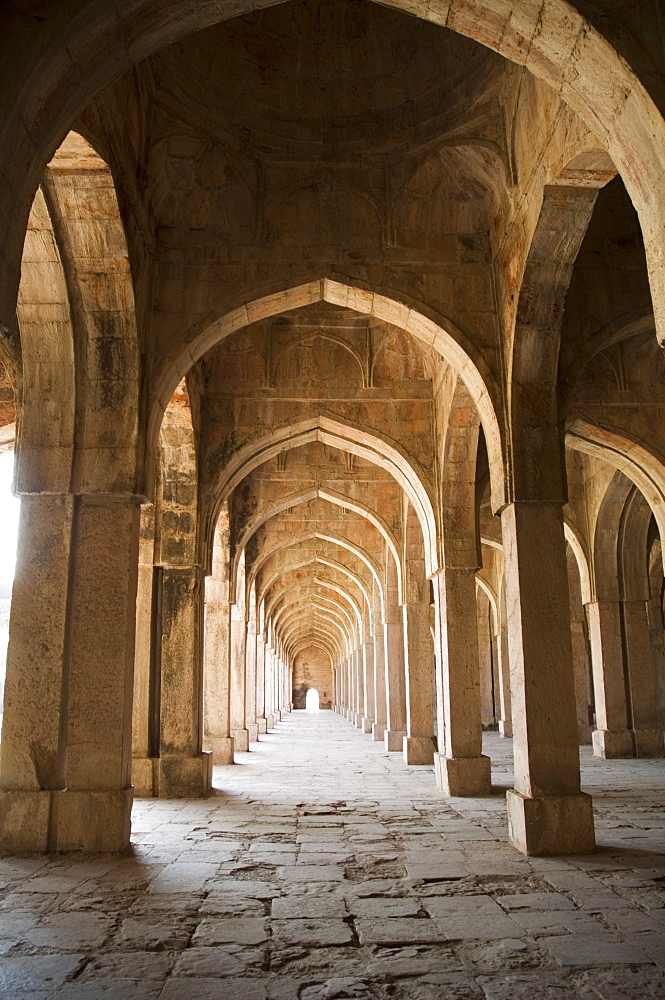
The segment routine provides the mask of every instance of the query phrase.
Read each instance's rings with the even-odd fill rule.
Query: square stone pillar
[[[437,638],[439,647],[437,666],[440,672],[437,690],[441,705],[438,713],[444,731],[438,735],[443,750],[435,755],[435,768],[438,784],[445,795],[478,797],[489,794],[491,785],[491,767],[489,758],[482,754],[482,734],[475,569],[464,567],[446,567],[434,579]]]
[[[435,711],[434,698],[435,675],[434,664],[434,650],[431,636],[429,603],[411,603],[403,605],[403,621],[406,671],[405,676],[405,690],[407,735],[403,738],[403,752],[405,763],[412,765],[430,765],[434,762],[435,744],[433,737],[433,727]]]
[[[592,735],[594,756],[608,759],[634,756],[633,740],[628,727],[621,614],[619,600],[601,600],[586,604],[592,660],[596,722],[596,727]]]
[[[265,689],[266,693],[265,698],[265,703],[266,725],[267,731],[274,729],[275,723],[274,684],[274,649],[266,643],[265,650],[265,672],[266,684]]]
[[[204,630],[204,748],[211,752],[213,765],[229,765],[234,763],[234,743],[230,733],[230,663],[228,584],[209,576],[206,581],[206,596]]]
[[[230,666],[230,733],[234,740],[234,748],[236,752],[245,752],[249,750],[249,732],[246,727],[246,675],[246,636],[247,632],[244,614],[237,610],[237,605],[229,605],[230,611],[229,650]]]
[[[500,714],[498,726],[500,735],[506,738],[511,738],[513,734],[512,725],[510,689],[510,675],[507,631],[503,626],[501,630],[494,638],[494,647],[497,663],[499,683],[499,700]]]
[[[657,696],[655,667],[646,602],[642,600],[623,600],[622,605],[626,652],[631,700],[631,731],[636,757],[664,757],[663,731],[657,726]]]
[[[265,657],[266,651],[265,642],[261,633],[256,633],[256,706],[258,734],[265,734],[267,731],[266,708],[266,680]]]
[[[387,722],[384,738],[386,751],[403,752],[403,740],[406,735],[406,689],[404,659],[404,639],[401,607],[387,608],[385,634],[386,672],[386,716]]]
[[[580,745],[590,745],[592,741],[592,727],[589,721],[589,670],[586,622],[573,617],[571,621],[571,635],[578,730],[578,737]]]
[[[582,854],[595,848],[591,797],[580,792],[580,773],[569,614],[568,577],[561,503],[516,503],[506,506],[501,514],[504,549],[507,617],[511,675],[515,788],[506,794],[510,842],[528,855]]]
[[[354,715],[353,722],[356,728],[363,729],[363,720],[365,712],[365,662],[362,643],[353,652],[355,688],[355,694]]]
[[[161,621],[160,754],[156,762],[156,795],[167,798],[208,796],[211,790],[212,762],[210,753],[202,752],[203,670],[203,613],[204,573],[200,566],[177,567],[163,566],[162,574]]]
[[[386,669],[385,646],[385,623],[381,623],[377,626],[374,638],[374,679],[375,701],[375,721],[372,727],[372,736],[374,740],[383,742],[385,738],[386,724]]]
[[[129,845],[131,798],[131,724],[140,506],[134,496],[100,495],[38,495],[22,497],[17,565],[12,601],[0,767],[0,848],[7,851],[119,851]]]
[[[153,758],[156,754],[154,731],[154,702],[152,658],[153,650],[153,608],[156,598],[156,587],[154,561],[154,505],[142,506],[140,518],[141,528],[140,533],[138,579],[136,609],[136,628],[132,725],[132,781],[135,797],[153,797]]]
[[[248,623],[246,642],[246,688],[247,692],[246,705],[246,725],[249,735],[249,741],[255,743],[258,739],[258,724],[256,718],[256,698],[257,690],[256,667],[256,631],[252,624]]]
[[[362,732],[369,734],[372,732],[372,727],[374,723],[375,701],[375,694],[374,681],[375,675],[374,652],[374,641],[373,638],[363,644],[362,651],[364,690],[364,714],[362,720]]]

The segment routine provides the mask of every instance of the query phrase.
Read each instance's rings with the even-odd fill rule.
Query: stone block
[[[397,917],[379,918],[361,917],[356,920],[356,924],[361,945],[377,945],[387,947],[405,946],[414,944],[443,942],[444,937],[434,921],[426,918]]]
[[[208,737],[205,742],[205,747],[212,755],[212,762],[213,766],[224,766],[234,763],[234,741],[232,737]]]
[[[305,895],[293,895],[274,899],[272,906],[272,917],[280,919],[329,918],[336,918],[343,919],[346,915],[346,908],[343,899],[338,895],[316,893]]]
[[[435,749],[435,742],[433,737],[411,737],[405,736],[403,739],[403,752],[404,760],[407,765],[432,765],[434,761]]]
[[[272,926],[273,938],[283,944],[292,945],[301,945],[307,947],[324,947],[349,944],[354,939],[349,925],[342,920],[333,918],[292,918],[290,919],[272,919]]]
[[[489,757],[482,755],[469,758],[450,758],[443,754],[436,753],[434,759],[436,778],[438,786],[445,795],[452,797],[480,797],[489,796],[491,789],[491,763]]]
[[[187,798],[206,797],[210,794],[212,785],[212,754],[208,751],[195,756],[166,756],[158,758],[156,762],[156,769],[155,792],[161,798]]]
[[[361,719],[361,723],[360,727],[363,733],[368,734],[372,732],[373,723],[372,719],[364,716]]]
[[[11,852],[16,851],[46,852],[49,841],[49,822],[53,792],[41,790],[30,791],[18,790],[0,790],[0,849]]]
[[[153,797],[153,781],[154,759],[147,757],[134,757],[132,760],[131,772],[133,789],[135,798]]]
[[[633,731],[634,742],[636,751],[636,756],[642,758],[660,758],[665,756],[665,744],[662,730],[654,729],[637,729]]]
[[[200,923],[192,940],[192,945],[200,947],[209,947],[224,944],[258,945],[268,938],[267,925],[265,919],[258,917],[244,917],[222,918],[210,916],[206,918]]]
[[[599,932],[596,936],[580,934],[539,938],[539,944],[546,948],[561,967],[647,964],[651,961],[641,951],[611,934]]]
[[[241,752],[248,752],[249,748],[249,731],[246,729],[234,729],[231,734],[234,741],[234,750],[236,753]]]
[[[130,828],[130,817],[134,792],[129,788],[109,791],[64,790],[53,793],[58,797],[57,814],[57,831],[53,847],[59,851],[83,851],[91,853],[119,852],[129,846]]]
[[[626,730],[620,731],[613,731],[594,729],[592,735],[593,755],[602,759],[614,759],[635,757],[632,734]]]
[[[438,925],[446,940],[476,939],[481,940],[514,939],[524,935],[522,927],[503,911],[493,899],[485,895],[472,896],[436,897],[426,899],[422,904]]]
[[[379,742],[383,742],[385,737],[385,724],[379,723],[374,723],[372,727],[372,737],[374,741]]]
[[[384,735],[384,742],[386,751],[393,752],[403,752],[403,742],[406,735],[405,731],[391,731],[386,729]]]
[[[595,847],[595,840],[591,797],[584,793],[544,796],[536,798],[528,798],[510,788],[506,796],[510,842],[526,855],[547,856],[590,853]]]

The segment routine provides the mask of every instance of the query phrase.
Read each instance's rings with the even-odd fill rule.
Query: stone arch
[[[139,353],[133,290],[126,244],[113,178],[108,164],[79,133],[70,131],[47,166],[32,208],[32,232],[41,233],[41,239],[26,238],[18,311],[21,340],[23,391],[17,484],[18,492],[38,492],[43,488],[77,493],[112,492],[138,492]],[[52,318],[46,325],[50,336],[44,336],[45,317]]]
[[[219,507],[224,500],[251,470],[285,450],[299,447],[312,441],[320,441],[334,448],[350,452],[388,471],[402,488],[413,505],[422,530],[427,571],[428,576],[435,572],[438,562],[436,526],[433,507],[427,488],[409,460],[392,444],[376,436],[323,416],[319,416],[274,431],[238,450],[223,470],[215,490],[217,500],[206,528],[206,536],[211,539]]]
[[[280,544],[264,552],[261,559],[247,576],[246,586],[251,586],[262,565],[277,552],[294,546],[312,539],[317,539],[328,542],[354,553],[365,565],[373,578],[380,596],[381,621],[385,621],[385,597],[379,569],[371,555],[359,546],[336,534],[313,531],[290,537],[288,541]]]
[[[646,89],[628,63],[620,57],[608,40],[565,0],[553,0],[547,5],[498,6],[491,0],[445,0],[436,10],[417,0],[392,0],[391,6],[432,21],[475,40],[530,71],[545,82],[578,113],[606,147],[619,168],[639,214],[644,233],[658,328],[663,327],[663,307],[659,286],[665,259],[661,181],[665,166],[665,122]],[[11,199],[0,207],[3,231],[23,233],[29,205],[49,155],[94,94],[127,71],[133,64],[174,41],[226,18],[266,5],[250,0],[230,10],[222,0],[193,7],[182,0],[169,3],[169,16],[146,0],[140,0],[125,12],[112,9],[101,0],[95,0],[84,7],[30,65],[28,77],[17,77],[7,105],[11,106],[0,140]],[[19,266],[10,249],[10,276],[16,276]],[[9,290],[9,316],[12,309],[12,278],[0,286]],[[61,58],[63,39],[69,58]]]
[[[354,573],[340,563],[320,556],[316,556],[295,564],[290,564],[280,569],[271,576],[269,580],[262,588],[259,599],[262,600],[270,589],[279,578],[289,572],[314,564],[322,565],[334,570],[353,581],[365,599],[368,615],[369,633],[374,635],[373,622],[373,612],[369,595],[363,581]],[[364,634],[364,617],[359,605],[358,610],[361,617],[361,634]],[[335,589],[331,584],[324,584]]]
[[[368,386],[368,379],[367,366],[365,360],[357,349],[351,343],[340,336],[329,332],[315,331],[301,336],[298,340],[284,346],[273,358],[273,366],[270,374],[271,382],[276,381],[277,368],[284,355],[289,351],[318,339],[326,341],[342,349],[352,357],[358,366],[360,375],[361,383],[364,388]]]
[[[567,541],[576,560],[580,579],[581,595],[583,604],[588,604],[592,599],[592,587],[591,574],[589,564],[589,560],[585,544],[580,532],[568,519],[564,518],[564,534]]]
[[[166,359],[155,386],[148,419],[147,448],[152,449],[162,410],[173,390],[195,361],[229,335],[251,324],[303,306],[325,302],[388,322],[412,335],[427,346],[435,349],[454,369],[466,385],[478,411],[488,450],[493,506],[499,510],[504,500],[504,469],[502,436],[497,414],[499,394],[495,381],[481,355],[459,329],[449,320],[434,321],[417,308],[380,293],[324,278],[273,293],[242,305],[221,317],[210,315],[184,332],[178,356]]]
[[[625,474],[639,489],[652,509],[661,537],[665,537],[665,462],[644,444],[633,440],[624,434],[598,425],[579,417],[569,423],[566,434],[566,443],[575,449],[599,458]]]
[[[281,500],[266,507],[247,523],[239,539],[232,557],[230,577],[233,581],[235,574],[235,569],[239,555],[258,528],[273,516],[282,511],[317,498],[325,500],[337,506],[351,510],[371,523],[383,537],[396,565],[399,596],[398,600],[401,604],[402,576],[402,561],[394,534],[384,520],[367,506],[355,499],[326,488],[317,487],[292,494]]]

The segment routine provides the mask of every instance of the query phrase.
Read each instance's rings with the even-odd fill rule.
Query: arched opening
[[[3,450],[0,446],[0,521],[2,528],[0,535],[0,721],[2,717],[4,698],[4,688],[11,602],[11,594],[16,558],[20,505],[19,499],[13,494],[14,450]]]
[[[305,702],[305,710],[310,713],[318,713],[320,709],[320,698],[319,693],[315,688],[310,688],[307,692]]]

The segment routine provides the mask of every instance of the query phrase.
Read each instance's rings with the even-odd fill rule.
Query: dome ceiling
[[[294,0],[216,25],[162,51],[151,60],[157,104],[166,112],[204,131],[254,147],[273,158],[298,159],[343,158],[360,152],[384,154],[400,147],[413,148],[462,128],[466,135],[477,133],[479,123],[497,117],[496,88],[507,64],[500,57],[476,43],[440,27],[364,0]]]

